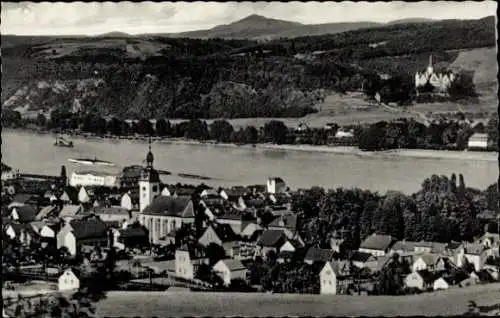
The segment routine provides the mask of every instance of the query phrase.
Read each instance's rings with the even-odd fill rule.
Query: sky
[[[131,2],[56,3],[2,2],[1,19],[1,33],[23,35],[94,35],[117,31],[132,34],[157,33],[171,33],[207,29],[222,24],[228,24],[252,14],[307,24],[365,21],[382,22],[410,18],[451,19],[476,19],[491,15],[496,15],[497,1],[475,2],[471,1],[457,2],[450,1],[428,2],[406,2],[400,1],[372,3],[364,2],[284,2],[164,2],[160,3],[146,2],[137,3]]]

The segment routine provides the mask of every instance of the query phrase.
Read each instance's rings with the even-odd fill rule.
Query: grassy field
[[[109,292],[107,298],[97,305],[97,316],[238,316],[255,316],[279,315],[300,316],[304,315],[321,316],[329,315],[336,316],[394,316],[398,315],[407,316],[419,315],[426,316],[439,316],[460,315],[467,311],[468,302],[472,300],[476,302],[482,312],[491,314],[496,311],[500,310],[500,283],[475,286],[417,295],[394,297],[389,296],[295,295],[261,294],[221,293],[204,293],[182,292],[175,293],[153,292]]]

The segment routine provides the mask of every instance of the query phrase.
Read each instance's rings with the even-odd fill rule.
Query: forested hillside
[[[313,106],[322,100],[329,91],[343,92],[361,89],[364,84],[368,95],[373,95],[375,90],[383,93],[386,101],[411,102],[412,74],[418,69],[424,68],[429,54],[433,53],[436,62],[446,68],[454,62],[459,53],[454,50],[495,46],[495,18],[489,17],[479,20],[399,24],[327,35],[275,40],[264,43],[242,40],[168,38],[159,36],[127,37],[83,37],[43,38],[2,36],[3,47],[2,106],[23,113],[40,110],[49,111],[56,108],[129,118],[135,117],[172,118],[300,117],[315,110]],[[380,73],[391,74],[392,80],[379,81]]]

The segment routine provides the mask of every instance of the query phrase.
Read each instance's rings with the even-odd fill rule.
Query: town
[[[111,187],[96,176],[88,178],[71,177],[69,182],[63,165],[60,176],[42,176],[12,173],[12,168],[2,164],[2,233],[4,245],[3,270],[3,288],[15,294],[29,289],[35,294],[76,291],[89,284],[88,277],[100,269],[108,273],[97,282],[102,290],[163,290],[179,288],[195,291],[225,291],[370,295],[419,293],[498,281],[500,260],[496,185],[484,192],[466,187],[462,176],[434,176],[424,181],[422,190],[413,201],[402,194],[390,193],[380,197],[367,191],[339,189],[326,192],[319,188],[292,191],[280,177],[269,177],[266,184],[215,190],[205,185],[163,185],[155,165],[150,141],[145,167],[135,166],[124,169],[119,187]],[[457,233],[451,228],[446,228],[445,220],[456,220]],[[434,207],[430,196],[446,196]],[[5,311],[12,309],[4,302]],[[422,206],[426,202],[432,206]]]

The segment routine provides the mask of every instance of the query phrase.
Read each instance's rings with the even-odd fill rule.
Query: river
[[[279,176],[293,189],[310,187],[314,185],[330,188],[342,187],[347,188],[356,187],[384,192],[388,190],[397,190],[407,193],[418,191],[423,180],[433,174],[442,174],[449,175],[463,173],[467,186],[484,189],[498,179],[498,163],[492,160],[472,160],[458,159],[371,156],[366,157],[353,154],[261,149],[231,147],[222,147],[200,144],[182,144],[163,142],[154,142],[152,146],[155,168],[173,172],[172,176],[162,176],[162,181],[168,183],[186,183],[197,184],[201,181],[178,177],[176,173],[186,173],[210,177],[214,179],[204,181],[207,185],[222,186],[264,184],[269,176]],[[2,162],[25,173],[48,174],[59,174],[62,165],[66,166],[68,174],[75,170],[89,170],[89,166],[82,166],[68,162],[68,158],[83,157],[93,157],[114,162],[118,169],[127,165],[142,164],[147,151],[147,143],[141,141],[73,138],[74,148],[53,147],[54,135],[33,133],[24,131],[2,130]],[[101,170],[105,168],[92,167],[91,170]]]

